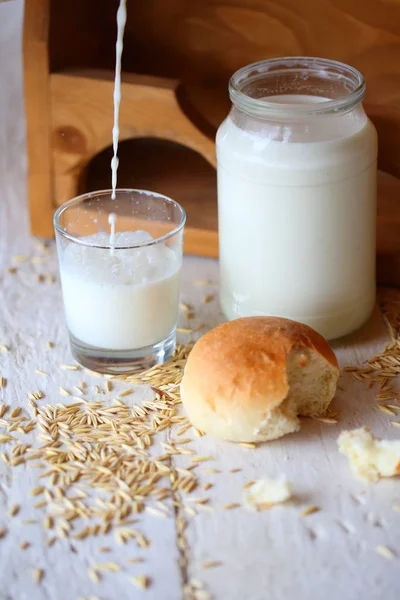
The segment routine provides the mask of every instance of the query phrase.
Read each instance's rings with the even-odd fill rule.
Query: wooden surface
[[[400,513],[392,511],[393,504],[400,504],[400,481],[392,479],[368,486],[353,479],[345,458],[337,452],[336,439],[342,428],[370,425],[376,434],[395,438],[399,430],[390,426],[390,416],[376,410],[373,391],[347,374],[342,378],[334,407],[340,414],[338,425],[328,425],[305,419],[300,432],[254,450],[216,441],[208,437],[197,438],[189,445],[200,454],[214,456],[213,460],[198,468],[201,482],[215,485],[209,491],[211,511],[197,509],[197,516],[189,516],[183,543],[187,564],[183,569],[177,563],[183,552],[178,548],[175,525],[179,510],[163,520],[143,512],[138,525],[153,542],[142,553],[146,561],[140,565],[129,565],[125,558],[136,554],[136,547],[116,545],[112,537],[81,542],[57,541],[52,548],[45,548],[42,521],[45,513],[35,508],[29,490],[37,484],[35,470],[21,466],[12,470],[0,460],[0,526],[7,526],[10,533],[0,541],[0,600],[71,600],[97,598],[104,600],[179,600],[184,597],[183,582],[188,579],[200,580],[215,600],[399,600]],[[37,274],[57,273],[54,245],[43,264],[19,263],[16,275],[7,271],[14,255],[39,253],[29,235],[26,200],[21,58],[19,40],[22,12],[21,0],[0,4],[0,56],[8,58],[0,62],[0,179],[3,191],[0,206],[0,341],[10,347],[9,354],[0,354],[0,374],[8,379],[8,386],[0,391],[1,400],[26,408],[26,393],[41,386],[49,402],[66,401],[57,394],[57,385],[71,386],[77,375],[60,369],[58,364],[71,361],[67,345],[59,284],[38,283]],[[222,320],[216,301],[202,303],[205,294],[217,293],[217,262],[207,259],[185,258],[181,300],[193,303],[197,309],[196,323],[204,322],[209,328]],[[259,513],[249,513],[244,509],[222,510],[225,503],[241,501],[241,486],[251,478],[286,474],[293,486],[295,498],[290,504]],[[361,333],[335,346],[341,365],[359,363],[381,349],[388,335],[380,316],[378,312]],[[100,545],[112,546],[111,560],[124,565],[124,572],[106,575],[100,585],[91,583],[86,568],[98,557],[97,550]],[[152,577],[152,585],[143,592],[136,590],[126,577],[144,572]],[[388,561],[374,551],[377,544],[386,544],[398,554],[395,560]],[[35,566],[45,570],[42,585],[32,585],[32,570]],[[300,510],[314,504],[321,507],[320,512],[301,518]],[[221,567],[206,570],[200,565],[207,560],[221,560]],[[12,519],[6,515],[14,503],[22,504],[20,514]],[[37,367],[49,372],[47,384],[34,372]],[[38,525],[23,526],[22,519],[39,519]],[[44,342],[50,338],[56,345],[52,351],[47,350]],[[18,549],[24,539],[33,544],[25,551]],[[195,285],[194,280],[212,280],[212,284],[204,286]],[[206,466],[221,470],[218,474],[205,473]],[[186,457],[178,457],[175,464],[188,464]],[[100,382],[85,375],[89,385]],[[188,499],[184,499],[185,507],[194,506]]]
[[[51,135],[50,86],[48,54],[49,0],[37,0],[33,2],[27,2],[25,12],[23,42],[23,50],[25,67],[24,74],[24,80],[27,139],[27,150],[29,155],[28,176],[28,186],[30,214],[32,229],[39,235],[51,236],[52,218],[54,211],[53,162],[51,147]]]
[[[76,195],[79,178],[91,159],[110,145],[110,133],[112,126],[114,81],[107,76],[91,73],[90,75],[50,74],[52,135],[52,146],[54,155],[55,197],[56,204],[61,204]],[[123,99],[119,114],[119,137],[121,142],[127,139],[155,137],[177,143],[196,151],[215,166],[215,155],[214,144],[191,123],[181,110],[176,98],[176,83],[158,79],[129,76],[122,78],[121,92]]]

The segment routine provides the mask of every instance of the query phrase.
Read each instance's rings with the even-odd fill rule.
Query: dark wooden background
[[[314,55],[344,61],[361,70],[367,81],[366,106],[378,129],[380,144],[380,168],[400,178],[400,0],[206,0],[128,0],[128,14],[123,61],[123,70],[178,78],[182,83],[182,100],[211,136],[228,110],[227,83],[230,76],[236,69],[248,63],[266,58],[288,55]],[[73,67],[97,67],[114,69],[115,21],[118,0],[53,0],[50,43],[51,70],[60,70]]]
[[[349,63],[363,72],[367,82],[366,110],[378,129],[379,139],[379,168],[388,174],[400,179],[400,0],[128,0],[128,21],[126,29],[123,67],[125,71],[176,78],[180,81],[179,98],[185,110],[203,131],[212,137],[229,108],[227,86],[229,78],[236,69],[253,61],[285,55],[321,56]],[[191,221],[191,213],[196,216],[195,226],[217,229],[215,172],[201,157],[186,149],[153,140],[140,140],[133,142],[125,142],[121,148],[120,185],[160,189],[183,203]],[[77,68],[114,68],[116,31],[115,18],[119,0],[52,0],[50,35],[50,66],[52,71]],[[386,263],[380,269],[382,281],[392,282],[392,275],[397,269],[400,283],[400,186],[396,179],[384,176],[380,184],[385,198],[380,202],[378,232],[378,248]],[[109,162],[111,154],[108,150],[94,160],[87,171],[82,187],[94,189],[109,187]],[[193,209],[200,200],[203,206],[200,217]]]

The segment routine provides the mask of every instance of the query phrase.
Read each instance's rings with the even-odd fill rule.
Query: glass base
[[[109,350],[90,346],[82,342],[70,333],[70,346],[72,354],[78,363],[89,369],[100,373],[116,375],[131,374],[145,371],[157,364],[162,364],[171,358],[175,349],[176,337],[176,333],[174,330],[167,338],[153,345],[138,349],[132,350]]]

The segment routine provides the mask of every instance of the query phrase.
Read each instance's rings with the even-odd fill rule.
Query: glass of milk
[[[142,190],[118,189],[115,199],[111,199],[111,189],[82,195],[62,205],[55,214],[54,220],[65,314],[72,353],[78,362],[95,371],[114,374],[144,370],[171,357],[174,352],[178,311],[183,234],[186,216],[181,206],[172,199],[157,193]]]
[[[232,108],[217,134],[219,234],[220,252],[221,304],[227,319],[255,315],[280,315],[308,324],[329,339],[340,337],[360,327],[370,317],[375,301],[375,257],[377,142],[375,129],[363,110],[362,101],[365,91],[364,79],[356,69],[338,62],[319,58],[290,57],[263,61],[242,68],[232,76],[229,87]]]

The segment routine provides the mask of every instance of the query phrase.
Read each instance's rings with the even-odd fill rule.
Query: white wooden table
[[[201,482],[215,484],[207,492],[212,510],[198,510],[196,516],[189,516],[182,549],[177,543],[176,522],[179,510],[164,520],[145,512],[140,517],[140,527],[153,542],[142,554],[146,561],[139,565],[127,564],[126,558],[135,554],[131,545],[117,546],[112,537],[78,542],[62,539],[49,549],[44,545],[43,512],[34,508],[29,491],[37,485],[35,469],[23,466],[12,469],[0,460],[0,526],[9,530],[0,543],[0,600],[74,600],[80,598],[177,600],[185,596],[184,581],[198,579],[215,600],[391,600],[400,599],[400,513],[391,509],[400,502],[400,481],[392,479],[370,486],[352,478],[346,459],[338,453],[336,439],[341,429],[369,425],[381,437],[395,438],[399,431],[390,425],[391,417],[377,410],[373,391],[347,374],[342,378],[334,407],[341,413],[337,426],[304,419],[301,432],[252,450],[204,437],[195,438],[191,445],[199,454],[216,457],[206,464],[221,471],[212,475],[199,468]],[[0,399],[12,405],[26,407],[27,393],[39,387],[45,391],[48,402],[59,402],[58,385],[71,386],[77,374],[59,370],[59,363],[71,362],[63,318],[59,281],[38,283],[37,274],[58,274],[54,246],[43,264],[20,263],[16,274],[8,273],[14,255],[39,254],[28,234],[25,181],[26,171],[20,49],[22,1],[0,3],[0,341],[10,347],[9,353],[0,353],[0,375],[8,379],[8,386],[0,391]],[[202,303],[205,294],[217,292],[217,262],[198,258],[185,259],[182,300],[196,305],[197,321],[211,327],[222,319],[216,302]],[[247,512],[243,507],[225,511],[222,507],[229,502],[242,502],[242,485],[251,479],[286,474],[296,494],[291,503],[258,513]],[[360,333],[336,348],[341,365],[357,364],[381,349],[388,335],[378,310],[369,325]],[[101,545],[113,547],[107,558],[125,566],[123,572],[106,575],[99,585],[88,579],[87,570]],[[148,589],[141,591],[128,582],[128,575],[147,574],[153,579]],[[392,548],[398,556],[391,562],[375,552],[380,543]],[[45,576],[40,586],[32,584],[32,568],[43,568]],[[314,504],[322,510],[302,518],[301,509]],[[221,567],[202,569],[203,561],[221,560]],[[13,504],[21,504],[20,513],[11,519],[7,513]],[[211,280],[213,284],[205,287],[193,285],[197,279]],[[35,371],[37,367],[49,373],[46,384]],[[189,464],[182,456],[175,459],[177,466]],[[24,551],[18,547],[25,539],[32,544]],[[26,519],[38,520],[38,524],[22,525]],[[45,341],[50,340],[56,345],[50,352]],[[183,554],[187,564],[178,566]]]

